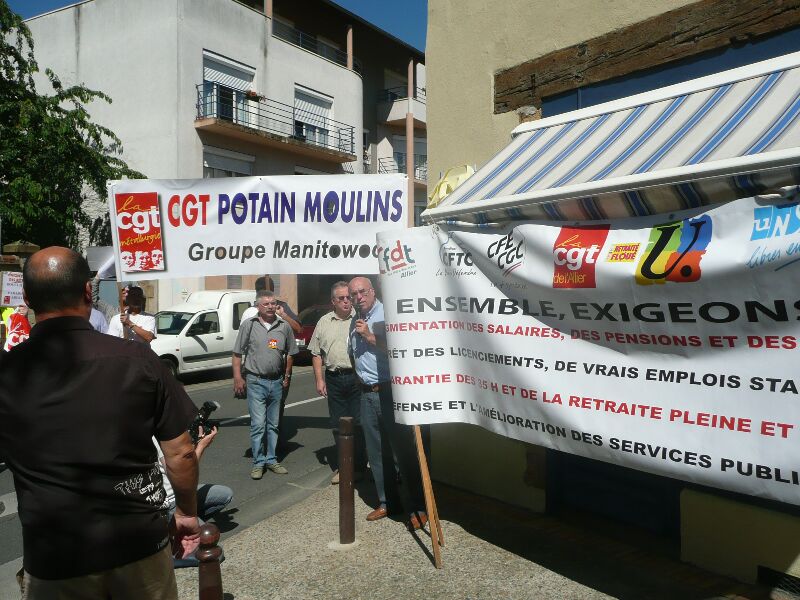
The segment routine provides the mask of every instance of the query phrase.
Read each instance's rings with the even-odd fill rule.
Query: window
[[[203,335],[208,334],[219,333],[220,330],[218,314],[217,312],[208,312],[200,315],[192,328],[200,329],[198,335]]]
[[[226,275],[227,280],[226,285],[227,289],[233,289],[242,290],[242,275]]]
[[[246,125],[250,123],[255,112],[246,96],[246,92],[253,89],[253,84],[255,76],[255,69],[221,55],[203,50],[203,84],[201,114],[205,117],[212,117],[231,121],[237,123]]]
[[[241,318],[244,312],[252,305],[248,302],[239,302],[234,304],[233,311],[233,329],[238,330],[240,326],[241,322]]]
[[[295,90],[294,117],[294,136],[304,141],[323,146],[335,145],[329,138],[332,124],[331,122],[332,116],[333,98],[306,88],[297,86]]]
[[[234,177],[250,176],[253,174],[254,156],[219,148],[208,146],[204,146],[203,153],[203,178]]]

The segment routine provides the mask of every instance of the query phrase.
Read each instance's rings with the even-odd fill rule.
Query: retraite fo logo
[[[595,272],[597,259],[608,236],[609,225],[588,227],[562,227],[553,247],[553,257],[554,265],[553,288],[596,288]]]

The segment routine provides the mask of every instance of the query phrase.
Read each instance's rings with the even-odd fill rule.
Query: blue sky
[[[427,20],[427,0],[332,0],[336,3],[414,47],[424,51]],[[9,7],[24,18],[28,18],[48,11],[75,3],[75,0],[7,0]]]

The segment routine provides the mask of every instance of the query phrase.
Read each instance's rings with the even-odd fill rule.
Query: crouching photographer
[[[225,508],[231,501],[233,497],[233,490],[227,486],[217,484],[199,483],[197,490],[197,515],[202,523]],[[195,445],[194,450],[199,464],[205,451],[212,443],[218,432],[217,426],[209,423],[208,418],[211,412],[220,406],[216,403],[206,402],[190,426],[189,432]],[[161,471],[166,497],[162,507],[168,510],[171,520],[175,510],[175,496],[166,473],[164,458],[159,446],[155,444],[159,454],[158,466]],[[176,566],[196,566],[197,562],[193,557],[185,561],[179,561],[179,556],[176,560]]]

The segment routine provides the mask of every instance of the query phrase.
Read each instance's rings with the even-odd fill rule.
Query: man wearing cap
[[[331,291],[331,302],[333,310],[321,317],[316,326],[309,343],[317,390],[320,395],[327,397],[329,412],[335,443],[338,450],[339,436],[339,418],[344,417],[353,417],[355,425],[360,425],[360,391],[358,382],[348,354],[348,339],[353,313],[347,282],[340,281],[333,284]],[[355,431],[355,453],[354,460],[355,478],[359,479],[365,467],[364,454],[364,443],[360,428]],[[331,480],[332,484],[339,484],[339,472],[337,466]],[[338,465],[338,451],[334,459],[334,466]]]
[[[349,282],[349,293],[356,312],[356,319],[352,320],[349,337],[349,348],[361,388],[361,420],[366,444],[367,454],[374,479],[380,505],[366,516],[368,521],[378,520],[397,510],[393,505],[397,496],[396,483],[396,469],[392,454],[396,456],[401,476],[406,489],[410,529],[420,529],[427,521],[420,472],[414,448],[413,434],[410,427],[395,422],[386,342],[383,304],[377,298],[371,282],[367,277],[356,277]],[[392,448],[390,452],[383,452],[382,444]]]

